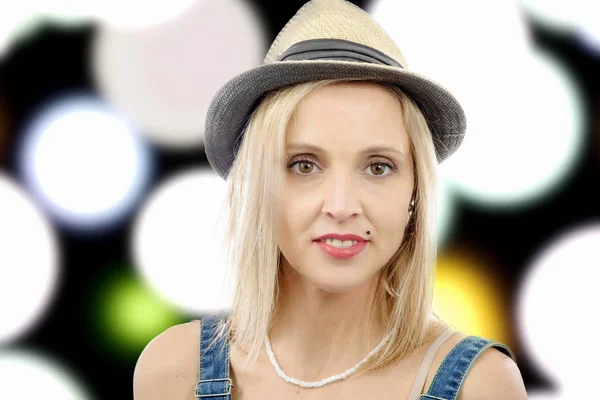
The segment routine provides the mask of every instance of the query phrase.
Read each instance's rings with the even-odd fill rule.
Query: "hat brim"
[[[210,165],[225,180],[235,158],[235,146],[249,115],[266,92],[292,84],[318,80],[355,77],[368,79],[373,77],[396,85],[413,99],[424,115],[431,131],[438,162],[440,163],[454,153],[462,143],[466,127],[466,119],[464,111],[458,101],[447,89],[427,77],[411,71],[385,65],[337,60],[301,60],[297,61],[278,61],[268,64],[264,64],[239,74],[227,82],[213,97],[207,113],[205,129],[205,152]]]

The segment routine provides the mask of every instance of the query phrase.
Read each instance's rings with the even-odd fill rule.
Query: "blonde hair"
[[[427,333],[430,319],[440,327],[443,323],[433,311],[432,305],[437,249],[436,221],[437,191],[437,161],[431,133],[425,118],[413,100],[399,88],[373,77],[369,79],[341,79],[312,81],[282,88],[267,93],[250,116],[243,133],[243,138],[228,177],[227,196],[225,206],[229,214],[224,238],[227,245],[228,268],[233,269],[236,279],[232,311],[228,318],[219,322],[217,332],[211,346],[225,335],[230,335],[231,341],[243,349],[249,349],[243,368],[250,362],[255,363],[266,336],[278,311],[281,256],[276,239],[276,214],[284,177],[285,143],[287,126],[300,100],[315,89],[328,85],[344,82],[357,81],[378,83],[389,89],[397,98],[401,104],[412,153],[415,173],[415,206],[412,217],[406,227],[404,238],[399,248],[382,270],[373,306],[385,317],[386,334],[391,333],[391,339],[370,359],[361,366],[358,371],[376,371],[392,364],[410,354],[429,340],[432,333]]]

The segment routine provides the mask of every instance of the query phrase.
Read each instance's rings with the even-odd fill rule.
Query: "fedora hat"
[[[235,159],[247,118],[268,91],[298,83],[317,80],[344,78],[374,78],[396,85],[415,101],[427,121],[432,135],[438,163],[442,162],[457,150],[462,143],[466,126],[466,118],[462,107],[452,94],[440,84],[418,73],[410,71],[400,49],[376,21],[364,10],[346,0],[312,0],[299,9],[278,34],[261,65],[237,75],[222,86],[214,96],[208,109],[205,127],[205,152],[210,165],[225,180]]]

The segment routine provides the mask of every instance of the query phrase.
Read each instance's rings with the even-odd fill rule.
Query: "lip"
[[[369,241],[364,238],[360,236],[351,234],[343,234],[329,233],[324,235],[323,235],[315,239],[315,241],[324,240],[328,238],[342,240],[340,241],[349,240],[353,240],[361,242]]]
[[[369,242],[367,241],[359,241],[358,243],[347,248],[338,248],[321,241],[316,240],[315,243],[324,251],[329,255],[335,258],[341,259],[350,258],[355,256],[362,252]]]

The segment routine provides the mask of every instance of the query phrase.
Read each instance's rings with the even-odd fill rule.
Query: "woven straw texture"
[[[330,38],[343,39],[371,47],[381,51],[399,62],[404,68],[408,67],[400,50],[386,32],[381,28],[369,14],[352,3],[342,0],[314,0],[305,4],[282,29],[272,44],[264,60],[265,64],[275,61],[280,54],[293,45],[304,40]]]

